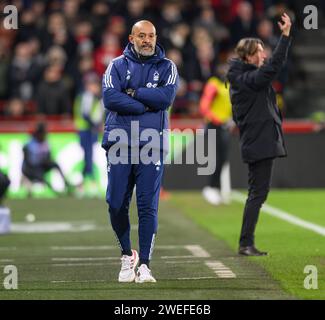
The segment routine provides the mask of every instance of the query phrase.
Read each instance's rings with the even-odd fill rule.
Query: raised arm
[[[283,65],[287,58],[289,45],[290,45],[290,39],[291,21],[288,15],[284,13],[281,18],[282,18],[282,23],[278,22],[279,27],[282,32],[280,39],[276,47],[273,52],[272,57],[264,64],[260,67],[253,71],[249,71],[243,74],[243,80],[245,84],[253,88],[258,90],[263,88],[269,85],[275,79],[277,75],[280,71]]]

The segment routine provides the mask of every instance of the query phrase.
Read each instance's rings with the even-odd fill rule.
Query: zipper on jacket
[[[161,114],[160,129],[160,135],[164,134],[163,133],[163,129],[164,119],[164,114],[165,114],[164,110],[161,110]]]
[[[140,84],[141,83],[140,85],[144,87],[146,87],[145,84],[145,80],[147,79],[144,79],[144,72],[145,64],[143,63],[141,63],[141,80]]]

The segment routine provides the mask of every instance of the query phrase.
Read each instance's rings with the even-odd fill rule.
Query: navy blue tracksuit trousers
[[[87,130],[82,130],[79,132],[80,144],[84,152],[84,164],[83,173],[84,177],[86,176],[93,177],[93,147],[94,143],[98,140],[98,135],[97,133],[93,133],[91,129]]]
[[[106,200],[109,206],[109,213],[112,226],[118,240],[122,252],[129,252],[131,249],[129,211],[129,206],[132,196],[134,186],[136,186],[136,196],[138,212],[138,216],[139,254],[140,260],[149,261],[153,250],[155,236],[157,232],[158,222],[158,209],[159,195],[163,171],[163,157],[161,152],[159,161],[154,161],[154,163],[146,164],[141,163],[137,164],[132,164],[130,154],[128,164],[111,164],[108,158],[108,183],[106,195]]]

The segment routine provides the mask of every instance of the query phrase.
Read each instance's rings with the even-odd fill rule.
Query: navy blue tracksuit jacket
[[[136,185],[136,192],[139,222],[139,251],[140,260],[150,260],[158,224],[158,204],[160,187],[163,171],[163,164],[164,152],[162,142],[163,138],[162,131],[168,128],[168,117],[167,110],[175,98],[179,79],[175,64],[170,60],[166,58],[163,48],[157,44],[154,55],[145,59],[140,59],[134,49],[133,45],[129,43],[121,56],[114,59],[109,65],[103,77],[103,102],[107,112],[102,147],[107,151],[108,171],[108,182],[106,200],[108,204],[111,223],[123,253],[131,251],[129,212],[129,205],[134,187]],[[112,163],[109,150],[114,144],[109,138],[114,129],[123,129],[128,135],[127,148],[130,152],[131,147],[130,140],[131,123],[137,123],[140,133],[146,129],[155,129],[160,135],[160,143],[156,146],[159,150],[159,158],[152,163],[146,164],[142,163],[140,158],[139,163],[132,163],[129,151],[127,163]],[[133,97],[126,94],[126,89],[132,89],[136,92]],[[144,142],[138,141],[139,151],[145,146]]]

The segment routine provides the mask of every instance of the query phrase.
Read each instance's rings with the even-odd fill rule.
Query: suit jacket
[[[230,61],[230,68],[228,72],[227,77],[230,83],[230,95],[232,106],[233,118],[239,129],[240,137],[241,152],[243,161],[249,163],[269,158],[284,157],[288,154],[285,147],[281,125],[282,121],[282,117],[276,102],[276,96],[271,84],[280,71],[283,64],[286,60],[290,42],[290,38],[282,35],[270,59],[262,66],[258,68],[254,65],[250,64],[238,59],[234,59]]]

